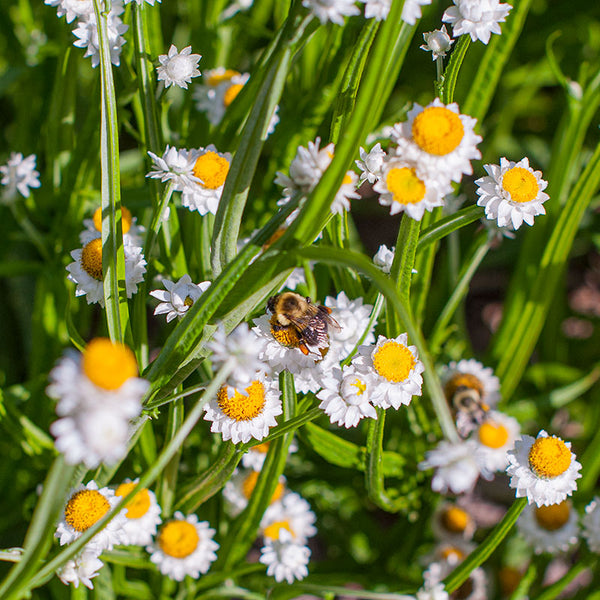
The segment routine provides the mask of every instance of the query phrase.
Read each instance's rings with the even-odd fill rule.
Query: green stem
[[[49,262],[50,260],[50,255],[43,236],[42,235],[28,217],[25,211],[25,207],[21,201],[18,199],[9,204],[12,213],[15,220],[23,230],[28,238],[37,249],[44,261]]]
[[[500,543],[507,535],[515,523],[521,513],[527,505],[527,498],[518,498],[513,503],[503,518],[477,548],[445,578],[444,583],[446,591],[451,593],[458,589],[468,578],[472,571],[484,563],[491,555]]]

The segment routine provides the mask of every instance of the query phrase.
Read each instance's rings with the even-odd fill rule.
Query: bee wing
[[[327,330],[327,322],[317,316],[311,311],[312,314],[306,314],[298,317],[287,315],[289,319],[296,328],[304,341],[309,345],[322,347],[328,345],[329,341]]]

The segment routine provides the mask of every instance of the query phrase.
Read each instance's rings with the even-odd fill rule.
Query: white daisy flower
[[[295,580],[300,580],[308,575],[308,566],[311,552],[309,548],[301,544],[295,543],[292,536],[286,529],[282,528],[278,540],[272,541],[267,538],[266,543],[261,549],[261,554],[259,561],[267,566],[267,575],[274,577],[278,583],[286,581],[290,584]]]
[[[424,366],[418,359],[417,346],[408,346],[407,334],[403,333],[392,340],[380,335],[375,346],[360,346],[353,363],[359,367],[368,369],[371,375],[370,400],[373,405],[385,409],[392,407],[397,410],[401,405],[409,405],[413,396],[422,394],[421,388],[423,381],[421,374],[424,370]]]
[[[5,186],[4,195],[7,200],[11,200],[15,198],[18,192],[24,197],[29,197],[30,193],[30,188],[38,188],[42,185],[39,180],[39,172],[35,170],[37,157],[34,153],[24,158],[22,153],[11,152],[8,162],[4,165],[0,166],[1,184]]]
[[[89,589],[93,589],[93,583],[91,579],[97,576],[104,564],[99,558],[99,554],[94,550],[86,547],[83,552],[68,560],[56,573],[60,580],[66,585],[73,583],[76,589],[81,583]]]
[[[331,424],[338,424],[347,428],[356,427],[362,418],[377,418],[377,413],[370,401],[370,393],[371,379],[368,372],[363,367],[362,371],[352,364],[341,369],[335,368],[327,373],[322,379],[323,388],[315,395],[321,400],[319,407],[329,416]]]
[[[143,239],[142,235],[145,230],[144,227],[137,224],[137,220],[125,206],[121,205],[121,220],[123,239],[125,244],[141,247],[143,243]],[[79,235],[80,243],[84,246],[94,239],[101,237],[102,225],[102,208],[98,207],[94,213],[92,219],[84,219],[83,223],[85,228]]]
[[[430,212],[436,207],[443,205],[443,196],[452,189],[447,182],[429,178],[420,169],[417,163],[397,158],[387,160],[382,172],[382,176],[373,186],[373,190],[380,194],[379,203],[383,206],[389,206],[391,215],[401,212],[405,212],[414,220],[421,220],[426,210]]]
[[[298,192],[304,195],[309,194],[317,185],[326,169],[328,168],[333,158],[334,148],[334,144],[330,143],[326,147],[319,149],[321,140],[318,136],[314,142],[308,142],[308,147],[306,148],[299,146],[296,155],[292,161],[289,168],[289,177],[280,172],[276,173],[275,183],[283,187],[283,192],[286,198],[290,198],[294,193]]]
[[[184,89],[188,89],[188,83],[191,83],[192,78],[202,75],[197,67],[202,55],[192,53],[191,45],[186,47],[180,52],[177,50],[176,46],[172,44],[169,49],[168,54],[157,56],[160,64],[157,68],[157,81],[163,81],[166,88],[172,85],[176,85]]]
[[[577,461],[574,453],[570,450],[571,444],[555,436],[550,436],[542,429],[536,438],[524,434],[521,440],[516,441],[514,450],[508,452],[509,464],[507,474],[511,476],[510,487],[516,489],[516,497],[527,497],[529,504],[534,503],[539,506],[556,504],[563,501],[577,489],[576,479],[580,477],[581,464]]]
[[[77,47],[86,49],[85,57],[91,57],[92,67],[94,68],[98,66],[100,62],[100,56],[98,32],[98,27],[96,21],[95,13],[92,11],[83,18],[79,19],[77,23],[77,27],[73,30],[73,34],[78,38],[73,44]],[[112,0],[110,13],[107,18],[107,25],[108,41],[110,52],[110,58],[113,65],[120,66],[120,55],[122,47],[126,40],[122,35],[128,30],[128,26],[122,22],[120,15],[125,11],[122,2],[118,0]]]
[[[264,371],[266,364],[258,357],[266,344],[264,339],[259,337],[246,323],[241,323],[227,336],[223,324],[219,325],[207,347],[213,352],[211,359],[213,370],[217,371],[227,362],[235,361],[235,367],[227,383],[234,387],[243,388],[250,384],[258,371]]]
[[[351,301],[343,291],[336,297],[327,296],[325,300],[325,306],[330,307],[332,311],[331,315],[341,327],[339,328],[330,328],[329,337],[332,344],[339,344],[339,356],[346,357],[351,353],[367,329],[373,305],[363,304],[363,298],[358,298]],[[362,344],[368,345],[375,343],[375,337],[373,331],[377,321],[374,321]]]
[[[442,501],[436,508],[432,517],[432,530],[435,537],[439,540],[446,542],[460,542],[472,540],[476,527],[475,521],[471,516],[468,511],[454,503],[446,501]]]
[[[272,503],[265,512],[261,521],[260,528],[265,539],[273,541],[279,540],[282,529],[291,534],[293,541],[298,544],[305,544],[309,538],[316,534],[317,530],[314,525],[316,517],[308,502],[298,494],[287,491],[282,498]]]
[[[188,274],[184,274],[177,282],[173,282],[167,279],[161,279],[165,290],[154,290],[149,292],[150,295],[160,301],[154,311],[154,315],[166,314],[166,322],[168,323],[177,317],[183,317],[188,310],[195,302],[210,286],[211,282],[207,281],[196,284],[192,283],[191,278]]]
[[[432,60],[434,61],[441,57],[441,58],[445,58],[455,40],[451,39],[447,32],[445,24],[438,30],[423,33],[423,37],[425,44],[421,45],[420,49],[427,51],[432,53]]]
[[[302,0],[303,6],[307,8],[320,20],[321,24],[325,24],[328,20],[337,25],[344,25],[344,17],[360,14],[360,10],[355,5],[355,0]]]
[[[238,469],[237,467],[232,476],[226,483],[223,489],[223,495],[226,501],[227,512],[232,518],[236,516],[245,509],[258,481],[259,471],[252,469]],[[278,483],[272,496],[270,502],[272,504],[278,502],[285,495],[285,486],[286,480],[284,476],[280,476]]]
[[[385,273],[389,274],[390,273],[395,253],[395,247],[388,249],[385,243],[379,247],[377,252],[373,258],[373,263],[378,267]]]
[[[77,284],[75,296],[86,295],[87,304],[98,303],[104,308],[103,278],[102,263],[102,243],[101,238],[94,238],[82,248],[70,252],[74,262],[69,264],[66,269],[69,273],[67,279]],[[146,270],[146,264],[141,247],[124,242],[126,286],[127,297],[131,298],[133,294],[137,292],[137,284],[143,281]]]
[[[249,79],[249,73],[241,73],[235,70],[219,67],[211,70],[207,70],[202,73],[203,77],[203,83],[195,86],[194,91],[194,98],[196,101],[196,109],[201,112],[205,113],[209,122],[214,126],[218,125],[221,121],[227,109],[240,92],[242,88]]]
[[[498,227],[512,226],[516,231],[523,223],[533,225],[535,215],[545,214],[543,203],[550,198],[543,190],[548,186],[547,182],[543,180],[541,171],[535,171],[531,168],[527,156],[517,163],[502,157],[499,166],[490,164],[483,166],[488,175],[475,181],[478,187],[476,191],[479,197],[476,205],[484,207],[487,219],[497,220]]]
[[[485,420],[477,428],[471,438],[479,444],[479,457],[483,468],[490,472],[504,471],[509,464],[507,452],[513,448],[516,440],[520,437],[520,426],[517,420],[500,412],[491,410],[486,413]]]
[[[145,488],[141,488],[135,495],[126,506],[125,512],[126,520],[124,524],[124,528],[126,539],[125,545],[134,545],[145,546],[152,543],[152,539],[156,534],[158,525],[162,523],[161,514],[161,508],[158,503],[154,492]],[[139,477],[133,481],[127,480],[116,488],[115,495],[120,498],[127,496],[139,481]]]
[[[432,563],[423,575],[424,581],[423,587],[418,590],[416,594],[416,600],[449,600],[450,597],[446,591],[442,582],[443,577],[441,573],[441,566],[437,563]]]
[[[539,507],[527,505],[517,520],[518,529],[529,545],[533,547],[536,554],[547,553],[553,554],[567,551],[579,541],[578,514],[573,509],[570,501],[564,501],[557,504]]]
[[[338,191],[335,196],[330,208],[332,214],[340,214],[351,210],[350,200],[355,199],[360,199],[360,195],[356,190],[358,183],[358,175],[352,171],[347,171],[342,181],[342,183]]]
[[[419,464],[419,469],[423,470],[431,468],[436,469],[432,482],[432,490],[444,494],[450,492],[454,494],[460,494],[470,491],[474,486],[481,472],[480,464],[477,457],[478,451],[477,444],[472,440],[467,440],[454,443],[442,439],[438,444],[436,448],[426,452],[424,461]]]
[[[398,157],[411,163],[419,165],[420,173],[425,174],[427,179],[436,180],[441,182],[450,180],[459,183],[463,174],[472,175],[471,159],[481,159],[481,154],[477,147],[482,138],[474,133],[476,119],[460,113],[458,105],[454,103],[445,105],[437,98],[425,107],[415,104],[407,115],[407,121],[395,125],[390,136],[397,144],[396,153]]]
[[[59,18],[66,15],[66,19],[67,23],[71,23],[74,19],[85,19],[90,14],[94,12],[93,4],[92,0],[43,0],[46,5],[57,7],[57,15]]]
[[[453,361],[443,368],[442,375],[442,381],[446,398],[455,413],[457,429],[462,437],[466,437],[482,423],[488,410],[496,405],[500,398],[500,382],[494,374],[492,369],[484,366],[474,359],[464,359],[458,362]]]
[[[177,150],[177,148],[167,145],[162,157],[159,156],[149,151],[148,154],[152,158],[154,170],[150,171],[146,176],[151,178],[160,179],[163,183],[172,179],[175,191],[181,191],[183,188],[199,181],[193,174],[194,166],[199,153],[193,149],[189,151],[187,149]]]
[[[359,152],[360,160],[356,160],[355,163],[361,172],[360,177],[360,182],[367,181],[372,184],[376,182],[382,175],[383,168],[385,163],[385,159],[387,156],[386,152],[382,150],[380,143],[376,143],[368,153],[360,146]]]
[[[252,438],[261,440],[268,435],[270,427],[277,425],[275,417],[282,414],[282,407],[279,388],[277,382],[267,379],[261,373],[251,384],[242,391],[226,385],[222,386],[217,395],[207,405],[204,419],[212,422],[211,431],[222,434],[224,441],[231,439],[234,444],[241,442],[246,443]]]
[[[308,346],[309,354],[304,354],[300,349],[300,340],[294,338],[290,332],[275,330],[271,322],[272,318],[268,314],[254,319],[253,331],[265,341],[264,348],[259,354],[259,359],[268,364],[273,373],[278,373],[286,369],[295,375],[296,390],[299,392],[316,391],[320,388],[317,378],[323,370],[323,363],[329,364],[333,361],[328,352],[323,359],[319,348]],[[313,370],[315,372],[314,377],[310,377]]]
[[[583,536],[585,537],[589,548],[592,552],[600,553],[600,509],[597,507],[600,506],[600,497],[594,495],[594,499],[585,507],[585,514],[582,519]]]
[[[142,398],[148,388],[148,382],[137,377],[137,364],[132,351],[124,345],[116,344],[105,338],[96,338],[87,345],[82,355],[69,351],[49,374],[50,384],[46,391],[49,396],[58,400],[56,410],[61,418],[50,426],[50,431],[56,437],[56,449],[63,454],[67,463],[72,464],[84,463],[88,468],[95,468],[102,463],[114,464],[126,456],[130,433],[130,420],[140,415]]]
[[[199,522],[195,514],[184,516],[181,512],[176,511],[173,519],[163,524],[153,544],[146,547],[147,552],[151,554],[150,559],[158,568],[161,573],[177,581],[182,581],[188,575],[195,579],[209,570],[211,564],[217,557],[215,553],[219,546],[213,539],[215,532],[206,521]]]
[[[182,190],[182,205],[192,210],[196,210],[202,215],[209,213],[216,214],[230,166],[231,154],[218,152],[214,145],[210,144],[207,148],[198,148],[192,173],[197,181],[189,181],[184,184]]]
[[[85,485],[81,485],[71,491],[54,537],[58,538],[61,546],[73,542],[109,512],[119,501],[113,490],[107,487],[99,489],[96,483],[92,480]],[[105,550],[112,550],[114,546],[125,543],[124,523],[126,518],[123,509],[116,516],[85,545],[86,549],[99,554]]]
[[[470,35],[473,42],[478,40],[487,45],[492,33],[501,34],[499,23],[505,22],[507,15],[513,7],[509,4],[501,3],[497,0],[453,0],[454,5],[446,9],[442,18],[443,22],[451,24],[454,38],[466,34]]]
[[[365,18],[374,18],[379,21],[386,19],[389,13],[391,6],[391,0],[359,0],[365,4]]]

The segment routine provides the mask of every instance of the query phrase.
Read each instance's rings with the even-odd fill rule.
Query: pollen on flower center
[[[507,429],[501,424],[487,421],[479,427],[478,436],[481,444],[490,448],[497,449],[502,447],[507,443],[509,436]]]
[[[539,477],[548,478],[554,478],[564,473],[569,467],[571,463],[571,452],[564,442],[558,438],[554,437],[542,437],[535,440],[529,452],[528,458],[530,467]]]
[[[458,534],[464,532],[470,521],[470,517],[468,513],[462,509],[456,506],[449,506],[443,513],[441,517],[441,521],[445,529],[450,532]]]
[[[229,107],[230,105],[235,99],[240,92],[244,84],[238,83],[236,84],[232,84],[225,92],[223,99],[223,103],[225,107]]]
[[[147,513],[151,505],[151,500],[148,490],[144,488],[139,491],[126,505],[127,510],[126,517],[130,519],[139,519]],[[130,482],[120,484],[115,491],[115,495],[122,497],[127,496],[135,486],[137,484]]]
[[[280,532],[282,529],[286,530],[294,537],[296,537],[288,521],[277,521],[267,526],[264,531],[264,536],[272,540],[278,540],[279,538]]]
[[[125,234],[129,232],[132,222],[132,216],[130,211],[125,207],[121,205],[121,215],[122,233]],[[102,231],[102,210],[100,206],[94,213],[93,218],[93,223],[96,230],[100,232]]]
[[[236,389],[232,388],[234,392],[233,396],[229,396],[228,385],[222,386],[217,394],[217,399],[219,407],[224,414],[235,421],[248,421],[256,417],[262,413],[266,402],[264,385],[259,381],[253,381],[245,390],[246,394],[242,394]]]
[[[441,555],[443,559],[448,560],[454,559],[460,561],[464,559],[465,555],[463,551],[456,547],[452,546],[448,546],[441,551]]]
[[[448,399],[451,399],[459,388],[475,389],[481,397],[484,392],[483,384],[477,377],[469,373],[465,373],[457,372],[447,382],[444,388],[445,394]]]
[[[400,168],[393,168],[389,170],[386,179],[386,185],[393,197],[393,200],[401,204],[410,204],[417,203],[423,200],[426,192],[426,187],[422,180],[417,177],[414,168],[404,167]]]
[[[502,186],[504,190],[510,194],[510,200],[521,203],[532,201],[537,197],[539,190],[538,183],[533,173],[526,169],[521,167],[513,167],[504,174],[502,180]]]
[[[102,241],[99,237],[92,240],[83,247],[81,258],[81,266],[89,276],[99,281],[103,281],[102,256]]]
[[[228,69],[221,73],[215,73],[209,76],[206,81],[208,86],[215,87],[224,82],[229,81],[235,76],[240,74],[237,70]]]
[[[356,392],[357,395],[362,395],[366,390],[366,385],[363,381],[358,378],[356,378],[351,384],[351,386],[355,387],[357,391]]]
[[[534,511],[535,519],[539,526],[548,531],[555,531],[561,528],[567,523],[570,513],[570,507],[567,501],[560,502],[562,503],[546,506],[536,507]]]
[[[188,307],[190,307],[194,304],[194,300],[188,295],[184,300],[183,304]]]
[[[459,115],[445,107],[433,106],[425,109],[415,117],[412,126],[412,133],[414,141],[421,149],[430,154],[441,156],[447,155],[458,147],[464,136],[464,127]]]
[[[375,370],[383,377],[389,381],[397,383],[407,379],[412,368],[415,366],[416,362],[410,350],[404,345],[394,341],[388,341],[375,351],[372,359]]]
[[[199,542],[199,536],[197,531],[193,524],[183,520],[175,520],[167,523],[162,527],[158,536],[158,543],[162,551],[166,554],[175,558],[185,558],[195,551]]]
[[[259,472],[253,470],[245,479],[242,485],[242,492],[244,496],[248,499],[250,498],[256,486],[257,480],[258,482]],[[270,502],[271,503],[278,501],[283,495],[285,490],[283,483],[279,482],[278,483],[272,496]]]
[[[342,181],[342,185],[352,184],[352,178],[349,172],[347,172],[344,177]]]
[[[106,390],[115,390],[121,387],[128,379],[137,376],[137,363],[133,353],[126,345],[111,342],[108,338],[96,338],[89,342],[84,350],[82,360],[82,368],[87,377],[96,385]]]
[[[212,151],[207,151],[197,159],[193,168],[193,174],[202,181],[202,186],[209,189],[217,189],[223,185],[227,176],[229,169],[229,163],[227,159]]]
[[[278,323],[276,315],[273,315],[270,320],[270,330],[273,337],[278,343],[285,347],[292,348],[297,348],[302,344],[297,331],[294,327],[281,327]]]
[[[67,503],[64,510],[65,520],[73,529],[79,532],[84,532],[102,518],[110,509],[110,503],[99,491],[84,489],[74,494]]]

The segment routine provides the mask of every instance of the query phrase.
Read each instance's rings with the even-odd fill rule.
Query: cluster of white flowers
[[[80,233],[81,248],[71,251],[71,257],[75,260],[66,267],[69,274],[67,278],[76,284],[76,296],[85,295],[88,304],[97,303],[104,307],[105,300],[104,295],[102,257],[102,243],[101,236],[102,222],[101,209],[97,209],[92,219],[84,219],[85,229]],[[141,235],[144,229],[136,224],[136,220],[126,208],[122,207],[122,217],[123,247],[125,262],[125,280],[127,297],[130,298],[138,290],[138,284],[143,281],[146,270],[146,264],[141,245]]]
[[[148,173],[147,177],[159,179],[163,182],[171,180],[174,190],[182,193],[182,205],[192,211],[198,211],[200,215],[216,214],[230,166],[231,154],[219,152],[213,144],[208,146],[190,150],[184,149],[178,150],[172,147],[168,146],[161,157],[151,152],[148,153],[154,162],[154,169]]]
[[[160,65],[157,69],[157,81],[163,81],[166,88],[174,85],[186,89],[193,78],[201,74],[197,67],[202,55],[197,54],[192,54],[192,50],[191,46],[187,46],[180,53],[176,46],[172,44],[169,49],[168,54],[158,56]]]
[[[50,383],[46,393],[57,400],[56,412],[60,418],[49,427],[56,440],[56,447],[65,457],[66,462],[73,464],[83,463],[89,468],[95,468],[102,463],[114,464],[126,455],[130,431],[130,422],[140,414],[142,397],[148,388],[148,382],[137,377],[137,364],[132,351],[127,347],[104,338],[96,338],[87,344],[82,355],[73,351],[67,352],[50,373]]]
[[[58,570],[57,575],[66,586],[71,583],[77,588],[80,583],[93,590],[92,581],[104,564],[99,556],[106,550],[112,550],[115,545],[133,545],[145,547],[150,554],[150,559],[162,573],[177,581],[182,581],[186,575],[196,578],[207,571],[216,557],[215,551],[220,547],[213,539],[216,530],[210,528],[208,522],[200,522],[195,514],[186,516],[176,511],[174,517],[162,525],[161,510],[154,493],[150,489],[140,488],[121,511],[115,514],[106,526],[90,539],[81,551]],[[93,480],[72,490],[65,505],[62,516],[55,533],[61,545],[72,543],[102,518],[133,490],[139,480],[125,480],[116,490],[106,487],[100,489]]]

